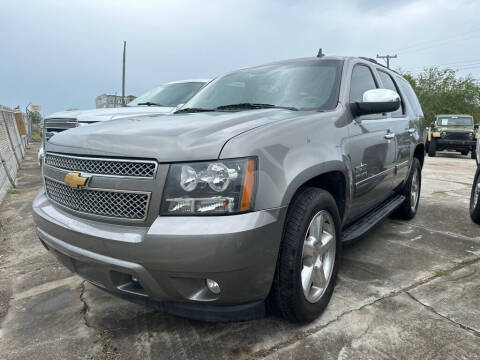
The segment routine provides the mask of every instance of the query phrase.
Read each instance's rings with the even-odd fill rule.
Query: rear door
[[[396,152],[396,141],[392,126],[392,118],[386,114],[375,114],[356,117],[350,125],[349,152],[352,167],[354,186],[354,195],[350,210],[352,219],[371,209],[390,195],[393,190],[393,180],[395,168]],[[349,102],[351,103],[363,100],[363,92],[372,89],[379,88],[379,81],[375,77],[371,67],[364,63],[356,63],[351,72]]]
[[[395,135],[396,143],[396,147],[395,164],[396,170],[392,179],[394,188],[395,187],[399,186],[407,176],[412,154],[412,132],[415,128],[410,127],[409,120],[405,107],[405,103],[401,91],[392,76],[382,69],[377,69],[377,74],[378,74],[383,88],[392,90],[398,93],[401,99],[401,105],[399,109],[388,114],[391,119],[390,128]]]

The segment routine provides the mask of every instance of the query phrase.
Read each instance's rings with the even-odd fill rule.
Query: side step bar
[[[353,241],[361,236],[373,227],[379,222],[383,219],[389,215],[399,206],[400,206],[405,199],[405,196],[401,195],[397,195],[381,204],[361,218],[343,230],[343,234],[342,243],[345,244],[349,243]]]

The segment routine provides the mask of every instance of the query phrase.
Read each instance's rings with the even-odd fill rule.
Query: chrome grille
[[[157,165],[155,161],[137,160],[109,159],[99,158],[92,158],[59,154],[51,153],[47,153],[45,159],[46,164],[60,169],[83,172],[93,174],[115,176],[122,176],[148,178],[153,178],[155,174]]]
[[[121,191],[114,191],[95,189],[83,189],[79,190],[71,188],[67,185],[49,178],[45,178],[45,187],[48,198],[57,203],[69,209],[80,212],[93,215],[122,219],[137,220],[142,220],[146,218],[150,197],[149,193]]]
[[[44,126],[47,132],[48,131],[61,131],[77,127],[78,123],[76,119],[74,118],[49,118],[44,120]]]

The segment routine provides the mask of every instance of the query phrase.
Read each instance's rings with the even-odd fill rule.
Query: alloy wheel
[[[302,256],[302,262],[301,281],[304,295],[306,300],[311,303],[315,303],[319,301],[329,284],[333,271],[335,259],[336,245],[336,240],[335,226],[331,215],[327,210],[322,210],[314,216],[309,225],[304,241]]]
[[[412,179],[410,197],[411,211],[415,211],[419,198],[419,194],[420,186],[419,182],[418,169],[415,169]]]

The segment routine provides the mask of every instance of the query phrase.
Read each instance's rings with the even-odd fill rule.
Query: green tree
[[[480,118],[480,87],[474,78],[470,75],[463,77],[458,77],[456,71],[450,68],[442,69],[436,67],[427,68],[416,76],[410,73],[404,73],[403,76],[409,81],[416,93],[422,106],[427,125],[434,121],[435,115],[440,114],[471,114],[477,123]]]
[[[29,111],[28,114],[32,120],[33,124],[34,124],[38,126],[39,122],[40,124],[41,117],[40,113],[35,111],[36,112]]]

